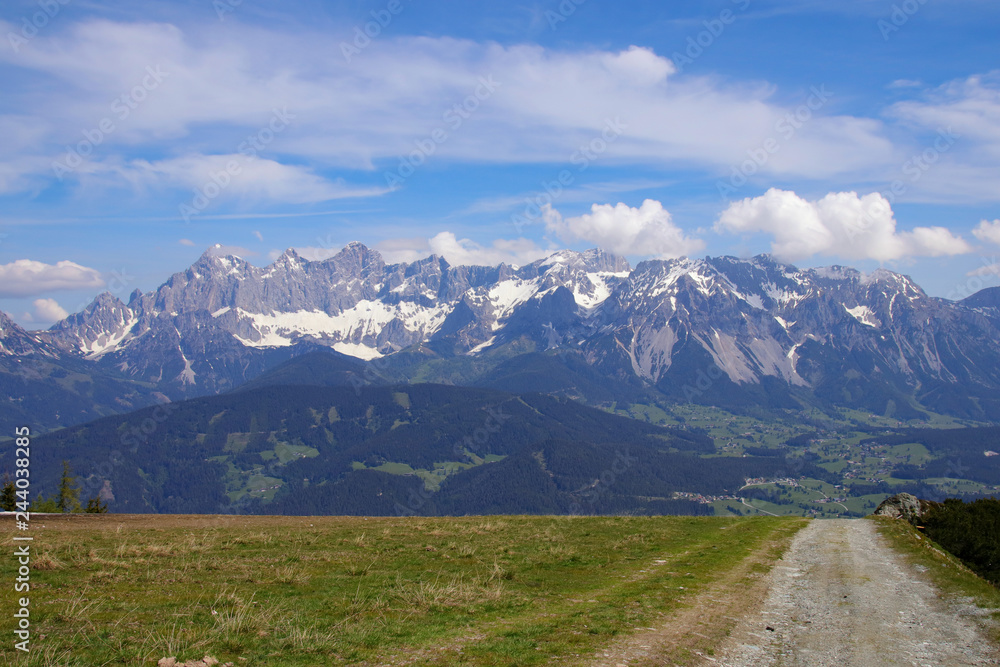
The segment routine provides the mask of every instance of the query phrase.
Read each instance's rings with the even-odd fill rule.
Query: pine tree
[[[72,476],[70,467],[67,461],[63,460],[63,470],[56,502],[60,512],[80,512],[79,488],[75,486],[76,482],[76,478]]]
[[[33,500],[29,506],[29,511],[33,513],[56,513],[61,512],[56,498],[51,496],[47,498],[41,495]]]
[[[108,508],[106,503],[102,503],[99,497],[93,497],[88,500],[86,508],[84,510],[85,513],[108,513]]]
[[[0,492],[0,509],[7,511],[15,511],[17,499],[15,483],[7,477]]]

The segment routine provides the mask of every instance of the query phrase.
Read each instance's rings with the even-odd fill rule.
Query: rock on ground
[[[185,662],[180,662],[174,657],[168,657],[160,659],[157,664],[157,667],[213,667],[219,664],[219,660],[213,657],[207,655],[199,660],[193,660]],[[221,667],[233,667],[233,663],[227,662]]]
[[[931,508],[940,504],[932,501],[924,500],[907,493],[901,493],[890,497],[883,501],[873,513],[877,516],[886,516],[892,518],[900,518],[909,521],[920,518]]]

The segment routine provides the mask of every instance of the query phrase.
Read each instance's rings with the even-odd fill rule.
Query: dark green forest
[[[705,459],[698,455],[714,452],[712,440],[700,432],[654,425],[590,408],[566,398],[537,394],[516,395],[490,389],[431,385],[365,387],[264,386],[223,395],[146,408],[127,415],[113,416],[36,438],[33,459],[34,484],[43,491],[56,486],[62,460],[67,460],[78,476],[85,498],[102,490],[111,512],[330,514],[387,515],[409,514],[574,513],[696,514],[711,511],[706,505],[671,498],[674,491],[720,494],[734,492],[749,477],[774,475],[786,462],[773,456]]]
[[[972,570],[995,585],[1000,586],[1000,498],[984,498],[967,503],[957,499],[949,499],[931,509],[919,520],[926,535],[961,560]]]

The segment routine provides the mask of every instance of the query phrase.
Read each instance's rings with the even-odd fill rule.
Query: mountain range
[[[929,296],[908,277],[882,269],[868,275],[844,266],[801,270],[763,255],[747,259],[729,257],[644,261],[634,268],[623,258],[600,251],[562,251],[525,266],[451,266],[437,255],[412,263],[386,264],[378,252],[353,242],[328,260],[308,261],[291,249],[262,269],[213,247],[190,267],[147,294],[136,290],[126,303],[107,293],[46,331],[28,332],[0,314],[0,379],[11,397],[0,413],[5,424],[33,418],[41,431],[163,401],[217,394],[240,387],[270,369],[312,350],[327,350],[359,360],[353,381],[378,384],[423,381],[562,393],[595,405],[653,395],[659,400],[715,404],[733,409],[841,406],[904,418],[920,416],[926,410],[979,419],[1000,419],[1000,288],[986,289],[958,303]]]

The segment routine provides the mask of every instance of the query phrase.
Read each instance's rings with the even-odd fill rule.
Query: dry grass
[[[690,592],[728,572],[776,532],[787,532],[794,522],[779,519],[484,517],[427,519],[399,518],[77,515],[45,518],[34,527],[42,568],[32,578],[45,586],[33,592],[33,629],[47,637],[29,657],[12,655],[9,645],[0,647],[0,665],[150,665],[169,654],[188,660],[209,653],[224,662],[304,667],[344,664],[551,664],[583,654],[674,609]],[[681,590],[665,571],[647,566],[667,554],[678,555],[677,571],[690,574]],[[0,576],[11,577],[12,559],[0,559]],[[11,623],[0,619],[0,632]]]

